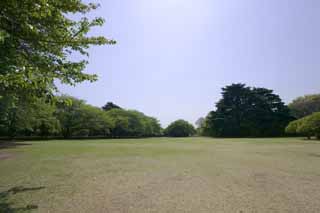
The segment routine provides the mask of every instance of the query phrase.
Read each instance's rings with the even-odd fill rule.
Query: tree
[[[205,136],[210,136],[212,137],[217,135],[215,131],[214,120],[215,122],[215,111],[210,111],[212,112],[209,112],[201,126],[199,131],[200,135]]]
[[[28,93],[38,96],[51,96],[56,89],[55,83],[58,81],[67,84],[73,85],[87,80],[92,81],[96,80],[96,75],[87,74],[83,72],[88,60],[73,61],[68,56],[73,53],[88,56],[87,50],[90,46],[95,45],[114,44],[115,41],[107,39],[101,36],[95,37],[87,35],[92,27],[103,25],[104,21],[102,18],[95,18],[91,20],[85,17],[90,11],[97,9],[98,5],[90,3],[84,3],[80,0],[72,0],[68,1],[58,0],[9,0],[0,2],[0,97],[6,94]],[[76,13],[79,18],[72,19]]]
[[[165,129],[164,134],[171,137],[188,137],[194,135],[196,132],[193,126],[193,125],[188,122],[184,120],[177,120],[172,123]]]
[[[79,132],[82,128],[83,120],[81,117],[81,112],[80,110],[83,104],[85,104],[83,100],[79,100],[70,96],[64,96],[66,95],[58,97],[57,98],[57,108],[55,114],[60,123],[61,129],[61,133],[64,138],[69,138],[73,136],[75,132]]]
[[[290,122],[288,126],[286,128],[286,132],[289,134],[295,134],[307,136],[309,140],[312,136],[316,136],[319,140],[320,138],[320,112],[317,112],[294,121]]]
[[[147,137],[154,136],[161,136],[162,132],[162,130],[161,126],[159,122],[156,118],[146,116],[144,119],[145,127],[145,136],[149,136]]]
[[[296,98],[296,99],[292,101],[289,105],[289,107],[293,116],[298,119],[306,116],[310,115],[315,112],[319,112],[320,110],[320,94],[315,94],[313,95],[308,95]]]
[[[48,103],[42,98],[31,97],[27,94],[24,96],[5,96],[0,99],[0,131],[1,135],[13,137],[21,135],[22,136],[29,136],[33,135],[46,136],[50,135],[55,134],[59,131],[59,122],[54,116],[55,109],[55,105]]]
[[[42,137],[46,137],[52,135],[58,135],[60,131],[60,125],[59,121],[54,115],[56,108],[55,104],[46,102],[46,100],[42,98],[36,98],[30,105],[32,108],[34,112],[31,119],[32,121],[32,133],[33,135],[37,135]]]
[[[114,128],[114,124],[111,119],[102,109],[87,104],[82,100],[77,99],[73,97],[67,96],[58,97],[57,109],[55,113],[60,123],[61,129],[61,133],[63,137],[68,138],[76,136],[109,136],[112,128]]]
[[[81,130],[77,133],[76,131],[75,135],[84,136],[110,136],[111,129],[112,129],[114,125],[113,124],[111,120],[102,109],[86,104],[82,104],[79,109],[81,122],[80,124]]]
[[[51,102],[44,98],[38,98],[27,94],[24,96],[5,96],[0,99],[0,136],[10,137],[23,136],[39,136],[43,137],[52,136],[62,136],[66,138],[77,137],[88,137],[92,136],[107,137],[146,137],[159,136],[163,133],[158,120],[156,118],[150,117],[136,110],[127,110],[116,108],[106,111],[100,108],[85,103],[85,101],[70,96],[64,95],[55,97],[56,102]]]
[[[298,133],[297,130],[299,126],[300,124],[301,126],[302,119],[298,119],[300,120],[295,120],[289,123],[285,130],[285,131],[287,134],[296,135]]]
[[[27,96],[22,97],[18,98],[13,96],[5,96],[0,99],[0,124],[1,134],[4,136],[8,136],[13,138],[23,132],[32,132],[32,126],[33,114],[34,112],[30,106],[29,108],[30,101]]]
[[[195,122],[195,123],[197,127],[197,128],[201,128],[203,125],[205,121],[205,118],[201,117]]]
[[[254,88],[248,87],[244,84],[234,84],[222,88],[222,98],[216,105],[216,111],[211,112],[206,119],[206,132],[212,136],[225,137],[251,137],[274,136],[278,136],[284,134],[284,129],[292,119],[290,115],[288,107],[284,104],[278,95],[273,94],[273,91],[265,88]]]
[[[111,102],[107,102],[102,108],[104,111],[108,111],[112,109],[121,109],[121,107]]]
[[[140,112],[133,110],[127,110],[115,108],[106,112],[106,115],[110,118],[114,125],[115,126],[111,129],[111,133],[113,137],[136,137],[155,136],[159,136],[161,133],[161,127],[157,119],[147,116]]]

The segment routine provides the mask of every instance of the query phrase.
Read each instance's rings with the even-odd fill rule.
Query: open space
[[[162,1],[138,0],[0,0],[0,213],[220,213],[320,213],[320,44],[320,1],[292,0],[288,1],[206,0],[168,0]]]
[[[161,212],[320,212],[320,143],[316,141],[309,141],[299,138],[247,139],[216,139],[200,138],[159,138],[137,139],[98,140],[39,141],[33,142],[21,142],[13,144],[6,144],[2,143],[0,151],[0,212]]]

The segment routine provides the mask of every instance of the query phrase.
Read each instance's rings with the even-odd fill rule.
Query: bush
[[[297,120],[290,122],[288,126],[286,127],[285,132],[288,134],[292,135],[296,135],[297,133],[298,126],[299,126],[301,122],[300,118],[299,120]]]
[[[192,124],[191,124],[186,121],[182,120],[177,120],[169,125],[165,130],[165,135],[171,137],[188,137],[193,135],[197,132],[196,131]]]
[[[289,124],[286,128],[286,133],[293,134],[297,134],[306,136],[309,138],[313,136],[316,136],[319,140],[320,138],[320,112],[318,112],[294,121],[290,123]]]

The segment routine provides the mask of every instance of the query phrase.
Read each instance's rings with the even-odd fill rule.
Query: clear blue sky
[[[61,91],[86,100],[90,104],[101,107],[106,101],[111,101],[125,108],[136,109],[159,119],[163,126],[176,119],[182,118],[194,123],[200,116],[204,116],[211,110],[220,97],[221,87],[228,84],[241,82],[251,86],[267,87],[274,90],[287,103],[296,97],[301,95],[320,92],[320,0],[99,0],[101,7],[91,16],[103,16],[106,20],[105,27],[93,29],[92,35],[102,35],[117,40],[118,44],[113,46],[94,47],[90,49],[89,63],[86,72],[99,74],[99,80],[94,83],[84,83],[75,87],[60,86]]]

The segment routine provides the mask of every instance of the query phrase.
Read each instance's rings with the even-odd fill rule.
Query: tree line
[[[112,103],[108,103],[101,108],[86,104],[85,101],[69,96],[56,96],[54,102],[49,102],[42,98],[38,98],[26,96],[18,97],[7,96],[0,99],[0,135],[4,137],[24,137],[29,136],[50,137],[62,137],[66,138],[79,137],[111,137],[115,138],[120,137],[143,137],[160,136],[162,133],[162,129],[157,119],[146,115],[136,110],[126,110]]]
[[[100,17],[94,18],[88,14],[97,9],[100,5],[79,0],[73,1],[31,1],[9,0],[0,2],[0,135],[13,137],[20,136],[59,136],[68,138],[79,136],[128,137],[137,137],[167,135],[172,136],[188,136],[196,134],[194,128],[188,121],[180,120],[172,123],[164,131],[156,119],[134,110],[126,110],[111,103],[107,104],[103,109],[89,105],[82,100],[66,96],[54,96],[59,92],[57,87],[56,82],[73,86],[84,81],[97,81],[97,75],[85,73],[84,69],[88,63],[88,47],[99,45],[114,45],[117,41],[100,36],[90,36],[90,30],[94,27],[98,27],[104,25],[104,19]],[[287,106],[278,95],[268,88],[249,87],[244,84],[233,84],[222,88],[222,98],[217,103],[214,109],[204,118],[197,122],[199,135],[219,137],[263,137],[291,135],[319,136],[319,115],[315,113],[320,111],[319,95],[300,97]],[[85,57],[79,60],[69,56],[74,53]]]
[[[157,118],[148,116],[136,110],[127,110],[111,102],[106,103],[103,107],[92,106],[84,101],[67,95],[58,96],[48,99],[22,94],[18,96],[5,95],[0,98],[0,137],[61,137],[65,138],[84,137],[104,137],[108,138],[131,137],[156,137],[160,136],[179,137],[186,137],[196,135],[216,137],[261,137],[294,136],[320,137],[320,95],[311,95],[298,98],[288,105],[284,104],[280,97],[271,90],[264,88],[249,87],[244,84],[233,84],[222,88],[222,97],[216,104],[215,110],[210,111],[205,118],[201,118],[196,122],[198,129],[196,130],[193,125],[186,121],[181,119],[173,122],[163,130]]]

